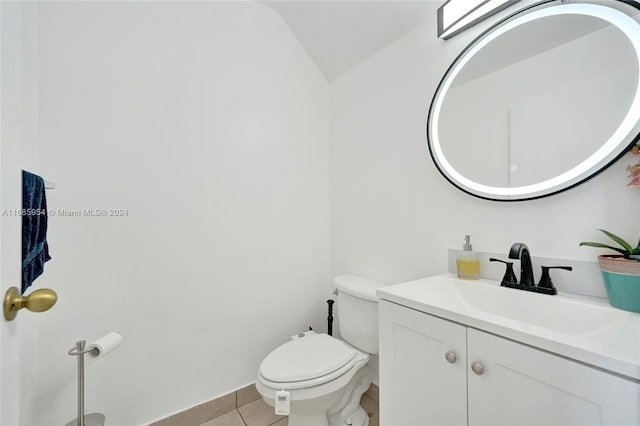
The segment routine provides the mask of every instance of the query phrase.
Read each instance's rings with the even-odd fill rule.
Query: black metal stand
[[[332,332],[333,314],[333,304],[336,302],[330,298],[328,301],[327,299],[328,309],[328,319],[327,317],[328,325],[328,335],[332,336]]]

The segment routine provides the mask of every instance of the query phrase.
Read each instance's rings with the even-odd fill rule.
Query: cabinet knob
[[[453,364],[457,361],[457,357],[455,353],[451,351],[447,351],[445,354],[445,358],[449,363]]]
[[[478,362],[474,362],[471,364],[471,368],[473,372],[477,375],[482,375],[484,372],[484,367],[482,363]]]

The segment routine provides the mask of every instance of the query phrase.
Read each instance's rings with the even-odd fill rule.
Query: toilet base
[[[353,387],[351,392],[343,396],[343,400],[341,405],[344,404],[342,409],[329,415],[329,426],[368,426],[369,422],[369,416],[359,403],[363,394],[367,391],[371,384],[369,372],[369,366],[366,365],[356,373],[353,379]]]
[[[326,413],[310,415],[292,413],[289,415],[288,426],[368,426],[369,422],[369,417],[363,408],[359,406],[356,411],[346,418],[344,418],[337,416],[328,419]]]
[[[358,407],[358,409],[349,417],[344,419],[339,417],[329,421],[328,426],[345,426],[349,425],[356,426],[368,426],[369,422],[369,418],[366,412],[362,407]]]
[[[361,396],[367,391],[371,383],[368,365],[364,364],[351,379],[349,384],[334,401],[328,411],[323,410],[317,411],[311,409],[315,406],[308,406],[302,407],[294,402],[292,404],[292,409],[288,421],[288,426],[368,426],[369,422],[369,418],[366,412],[360,405]],[[274,406],[274,400],[262,397],[269,406]],[[322,405],[321,401],[315,400],[314,404]],[[334,396],[326,395],[325,398],[334,398]]]

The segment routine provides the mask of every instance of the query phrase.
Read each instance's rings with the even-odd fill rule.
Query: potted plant
[[[598,262],[601,270],[610,304],[615,307],[634,312],[640,312],[640,240],[635,248],[622,238],[605,230],[601,229],[599,230],[616,243],[619,246],[614,246],[596,242],[581,242],[579,246],[587,246],[601,248],[606,248],[621,253],[616,255],[610,254],[606,254],[598,256]]]

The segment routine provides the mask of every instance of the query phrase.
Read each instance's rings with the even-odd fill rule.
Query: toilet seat
[[[274,389],[289,390],[308,388],[324,384],[344,375],[354,367],[355,361],[351,361],[339,369],[326,375],[311,379],[302,381],[288,382],[280,382],[270,381],[260,374],[259,375],[259,379],[264,385]]]
[[[259,369],[259,375],[264,384],[271,387],[283,389],[298,389],[318,385],[332,380],[344,374],[351,369],[356,361],[358,352],[341,341],[325,334],[317,334],[289,341],[272,351],[262,362]]]

